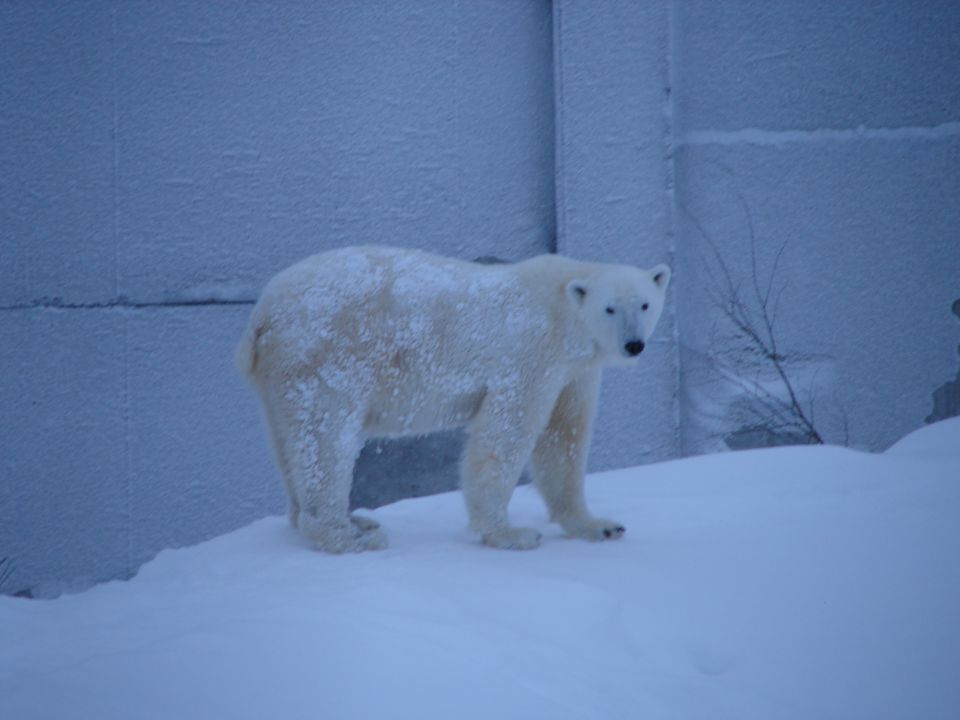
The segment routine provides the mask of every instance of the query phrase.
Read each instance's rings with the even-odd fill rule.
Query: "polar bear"
[[[411,250],[369,246],[342,248],[310,257],[280,272],[265,286],[237,352],[238,365],[258,391],[290,500],[290,520],[316,549],[337,553],[383,548],[387,539],[375,521],[349,514],[349,498],[355,461],[368,438],[419,435],[464,425],[469,435],[462,459],[461,482],[471,526],[488,546],[527,550],[539,546],[541,535],[535,529],[511,526],[507,509],[515,485],[527,465],[553,519],[571,536],[591,540],[618,539],[626,530],[616,521],[592,517],[584,499],[584,476],[603,365],[635,363],[658,323],[671,270],[664,264],[647,270],[630,266],[581,262],[555,255],[543,255],[513,264],[482,265]]]

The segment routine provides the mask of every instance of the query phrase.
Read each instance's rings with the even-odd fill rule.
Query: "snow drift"
[[[513,553],[483,548],[466,530],[462,499],[456,493],[405,501],[373,512],[391,536],[390,550],[340,557],[309,552],[282,518],[271,517],[196,547],[163,552],[134,578],[47,602],[0,598],[0,717],[11,718],[493,718],[798,718],[957,718],[960,701],[960,418],[917,431],[880,456],[831,447],[792,447],[705,456],[595,475],[587,483],[594,510],[623,519],[629,531],[620,542],[593,544],[567,539],[547,521],[539,500],[528,486],[518,490],[511,508],[514,520],[544,530],[544,546],[535,552]]]

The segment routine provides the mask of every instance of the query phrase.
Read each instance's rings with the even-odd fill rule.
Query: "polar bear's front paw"
[[[539,547],[541,539],[541,533],[532,528],[506,528],[482,534],[482,542],[489,546],[501,549],[520,550],[529,550]]]
[[[626,530],[624,526],[615,521],[607,519],[590,517],[581,519],[567,520],[560,523],[570,536],[591,541],[615,540],[623,536]]]

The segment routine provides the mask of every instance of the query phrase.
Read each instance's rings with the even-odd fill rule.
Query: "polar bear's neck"
[[[600,362],[599,349],[584,321],[567,297],[567,285],[574,279],[586,279],[593,275],[596,268],[595,264],[582,262],[557,255],[541,255],[511,266],[512,270],[526,287],[538,289],[541,293],[542,311],[549,318],[551,326],[558,330],[558,337],[562,338],[562,346],[559,350],[567,363],[578,366]]]

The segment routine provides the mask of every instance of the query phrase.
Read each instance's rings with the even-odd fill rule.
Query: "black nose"
[[[636,340],[625,343],[625,349],[630,356],[635,356],[640,354],[644,349],[645,345],[643,341],[639,340]]]

